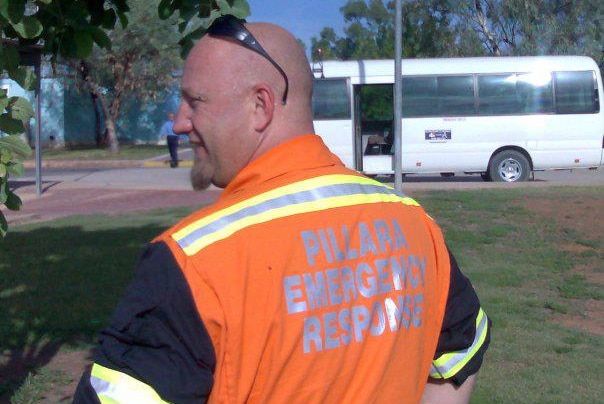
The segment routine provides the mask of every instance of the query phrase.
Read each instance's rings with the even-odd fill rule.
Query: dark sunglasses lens
[[[237,20],[236,18],[229,15],[225,15],[227,16],[222,16],[216,19],[208,29],[208,33],[212,35],[234,37],[243,27],[242,23]]]
[[[285,73],[279,65],[273,60],[248,31],[243,24],[245,21],[237,18],[231,15],[225,15],[216,19],[208,29],[208,34],[215,36],[222,36],[232,38],[238,41],[244,46],[249,49],[256,52],[266,58],[279,72],[283,76],[286,86],[282,102],[284,106],[287,98],[288,86],[288,79]]]

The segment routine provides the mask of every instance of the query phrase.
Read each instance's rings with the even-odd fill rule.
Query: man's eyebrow
[[[186,88],[181,88],[181,95],[183,98],[195,100],[201,100],[205,99],[205,98],[201,92],[194,92]]]

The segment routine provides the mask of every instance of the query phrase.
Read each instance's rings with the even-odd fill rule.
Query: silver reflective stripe
[[[238,222],[250,217],[261,215],[270,211],[274,211],[307,203],[334,198],[359,195],[377,195],[392,196],[406,199],[394,190],[383,185],[364,184],[354,183],[345,183],[343,184],[332,184],[318,187],[313,189],[296,192],[278,196],[270,199],[260,201],[259,203],[243,207],[233,212],[221,216],[181,237],[176,239],[177,243],[185,250],[201,239],[210,235],[221,231],[234,223]]]
[[[104,380],[91,376],[90,378],[90,382],[97,395],[105,395],[107,391],[108,392],[111,391],[111,384],[108,382]]]

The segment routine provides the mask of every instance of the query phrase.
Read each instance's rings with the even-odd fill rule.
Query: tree
[[[106,129],[103,141],[107,143],[111,152],[117,153],[119,147],[115,124],[119,117],[122,101],[128,96],[143,100],[156,97],[170,87],[175,80],[172,73],[181,67],[182,63],[179,53],[177,22],[175,17],[159,21],[157,14],[157,6],[160,0],[129,0],[128,27],[117,27],[108,33],[112,46],[107,50],[96,47],[88,58],[79,62],[78,68],[80,75],[95,104],[95,111],[100,106]],[[156,7],[148,7],[152,4]]]
[[[314,60],[321,60],[325,59],[330,60],[339,58],[336,43],[337,39],[338,39],[334,28],[324,27],[319,34],[319,38],[313,37],[311,39],[311,48]]]
[[[0,45],[0,70],[28,90],[33,89],[36,79],[31,70],[20,66],[19,48],[42,43],[44,53],[50,55],[54,61],[59,57],[84,61],[92,52],[95,44],[102,49],[111,49],[112,42],[108,32],[115,28],[118,22],[123,30],[128,24],[129,0],[0,0],[0,30],[2,34]],[[20,209],[21,199],[8,188],[9,175],[20,175],[23,170],[21,160],[29,155],[32,150],[17,136],[24,131],[24,126],[33,116],[33,109],[27,100],[19,97],[8,97],[7,91],[0,91],[0,132],[7,134],[0,139],[0,203],[11,209]],[[231,14],[245,18],[249,13],[249,6],[245,0],[161,0],[158,6],[158,14],[161,19],[166,19],[178,12],[179,31],[183,36],[179,43],[182,48],[181,54],[185,55],[192,46],[194,40],[200,38],[214,19],[224,14]],[[4,235],[8,228],[4,215],[0,211],[0,235]]]
[[[500,55],[547,55],[570,54],[588,55],[597,61],[602,61],[602,42],[601,1],[595,0],[411,0],[403,2],[403,57],[434,57]],[[318,38],[312,38],[312,52],[314,56],[321,47],[325,59],[360,59],[393,57],[393,31],[394,1],[370,0],[350,0],[340,9],[346,22],[344,37],[338,37],[331,28],[324,28]]]
[[[348,1],[341,9],[341,10],[348,25],[345,29],[345,37],[344,41],[340,41],[339,51],[346,59],[350,59],[392,57],[394,52],[394,8],[392,2],[388,2],[388,7],[380,0],[370,0],[367,2],[359,0]]]
[[[458,41],[458,33],[454,23],[455,16],[452,12],[449,0],[431,0],[427,1],[415,0],[404,3],[403,11],[403,57],[411,58],[418,57],[446,57],[459,56],[464,54],[466,42]]]
[[[312,37],[311,42],[313,56],[320,47],[325,59],[361,59],[394,58],[394,26],[395,6],[393,1],[385,2],[381,0],[350,0],[340,9],[344,17],[346,24],[343,37],[337,37],[334,30],[330,28],[324,28],[321,32],[319,38]],[[403,3],[403,31],[403,57],[430,57],[456,54],[456,30],[448,0],[431,0],[427,1],[411,0]]]
[[[218,2],[211,4],[210,13],[200,20],[199,13],[203,11],[201,2],[181,2],[180,16],[187,16],[186,20],[164,11],[161,7],[170,7],[167,1],[153,0],[129,0],[128,27],[116,27],[107,34],[112,44],[110,49],[95,48],[88,59],[80,61],[78,68],[82,78],[96,106],[100,106],[105,124],[105,138],[111,152],[117,153],[119,146],[116,129],[122,103],[125,98],[154,99],[169,89],[176,80],[172,74],[183,65],[180,56],[179,29],[193,32],[192,26],[198,28],[198,33],[203,33],[208,25],[217,16],[224,14],[236,14],[243,18],[250,12],[246,2]],[[192,9],[187,9],[188,3],[192,4]],[[192,45],[186,39],[183,44]],[[162,19],[158,20],[158,12]],[[189,38],[197,38],[194,34]],[[192,10],[193,14],[186,14]],[[155,7],[149,7],[150,3]]]
[[[212,24],[214,20],[223,15],[229,14],[239,18],[246,18],[250,13],[249,5],[246,0],[161,0],[158,7],[159,15],[161,19],[166,19],[171,17],[177,10],[179,15],[179,22],[178,27],[182,37],[179,43],[181,46],[181,53],[183,60],[193,46],[195,41],[201,38],[206,32],[208,27]]]
[[[459,24],[464,25],[478,34],[486,50],[493,55],[544,55],[577,54],[590,56],[596,60],[600,59],[602,50],[601,2],[597,0],[538,0],[534,1],[522,0],[476,0],[472,1],[458,0],[453,2],[453,9],[459,16]]]

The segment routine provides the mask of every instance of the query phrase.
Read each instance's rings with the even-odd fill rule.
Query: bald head
[[[311,98],[312,94],[312,75],[308,61],[301,46],[291,33],[276,25],[267,23],[250,23],[245,25],[273,61],[280,66],[288,79],[287,100],[285,108],[277,108],[273,118],[272,127],[279,127],[281,134],[284,130],[283,125],[289,126],[294,125],[292,132],[309,133],[313,132],[312,125]],[[209,34],[205,36],[193,50],[191,56],[195,58],[195,53],[210,53],[215,52],[213,57],[206,62],[218,61],[217,71],[214,76],[217,81],[222,76],[224,78],[218,81],[230,90],[253,88],[258,85],[267,85],[276,103],[283,99],[286,89],[285,78],[273,64],[261,54],[249,49],[233,38]]]
[[[191,51],[185,63],[182,84],[182,100],[175,124],[175,132],[189,134],[190,143],[196,147],[196,157],[200,162],[196,164],[198,177],[224,187],[245,166],[272,148],[296,136],[314,133],[311,104],[312,86],[312,75],[308,61],[296,39],[287,31],[273,24],[256,23],[245,26],[268,55],[282,68],[289,81],[286,105],[281,104],[287,87],[284,78],[277,68],[261,54],[247,47],[236,39],[222,35],[220,31],[204,36]]]
[[[267,52],[284,71],[288,78],[290,87],[288,94],[288,100],[291,96],[293,103],[309,101],[312,94],[312,75],[308,61],[301,47],[295,38],[289,32],[278,26],[272,24],[263,23],[247,24],[247,26],[250,31]]]

